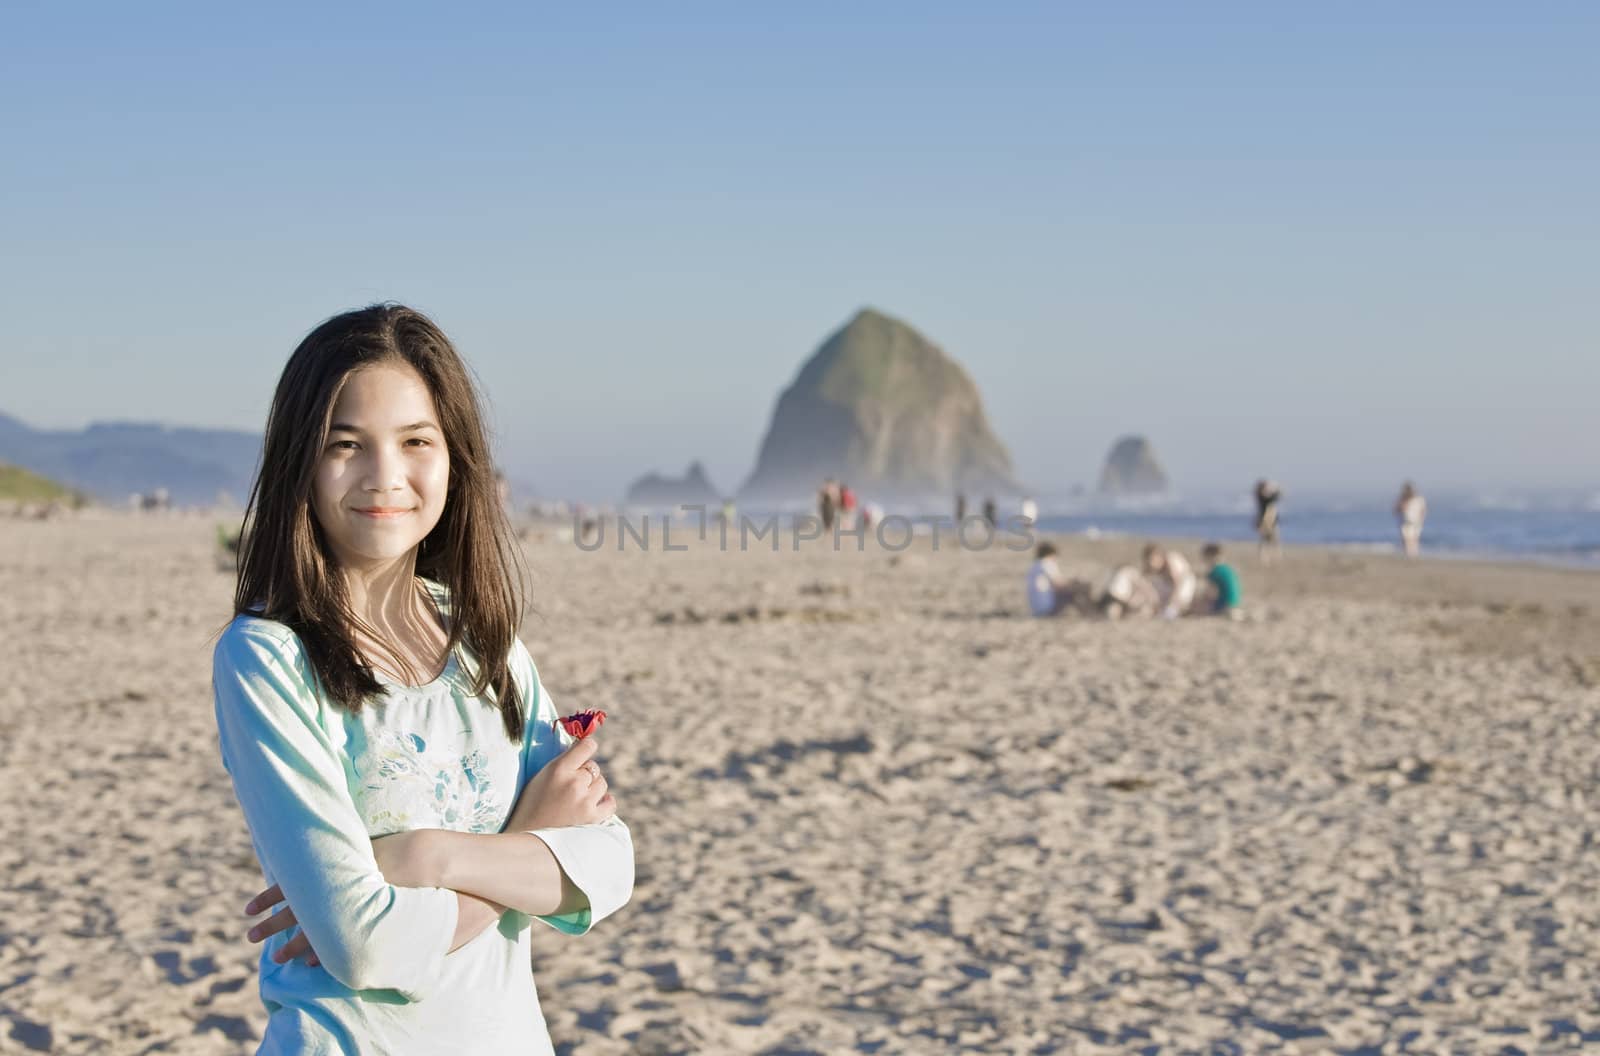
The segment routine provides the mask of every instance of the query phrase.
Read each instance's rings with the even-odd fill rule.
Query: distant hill
[[[752,475],[740,491],[741,498],[759,501],[809,499],[826,476],[844,481],[865,499],[938,499],[945,502],[953,494],[1014,496],[1023,491],[1015,479],[1008,451],[990,428],[978,390],[965,369],[905,322],[865,308],[821,345],[779,397]]]
[[[1169,489],[1169,481],[1150,444],[1143,436],[1125,436],[1118,439],[1108,454],[1099,483],[1099,492],[1103,495],[1147,495],[1163,493]]]
[[[695,460],[688,468],[683,478],[675,478],[652,473],[638,479],[628,489],[625,502],[639,506],[674,506],[684,504],[706,504],[713,508],[721,503],[721,495],[708,479],[701,463]]]
[[[42,430],[32,428],[16,418],[0,412],[0,459],[110,502],[124,502],[131,493],[166,488],[173,501],[180,504],[208,504],[225,490],[242,502],[252,482],[261,447],[261,435],[242,431],[171,427],[156,424],[124,422],[95,423],[82,430]]]
[[[33,503],[55,501],[76,502],[81,498],[76,492],[44,477],[17,466],[0,462],[0,501]]]

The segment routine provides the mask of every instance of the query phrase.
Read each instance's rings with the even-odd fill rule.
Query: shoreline
[[[233,528],[243,515],[243,509],[220,510],[203,507],[178,507],[157,511],[143,511],[102,504],[72,507],[60,502],[0,500],[0,521],[129,520],[155,519],[210,520]],[[1426,535],[1419,561],[1428,562],[1541,566],[1573,571],[1600,572],[1600,543],[1569,549],[1494,549],[1430,546]],[[1152,532],[1090,526],[1059,530],[1040,529],[1037,525],[1060,515],[1044,514],[1032,528],[1033,537],[1090,542],[1157,541],[1199,545],[1212,540],[1233,551],[1256,547],[1256,538],[1239,533],[1204,536],[1165,531],[1157,524]],[[1323,550],[1375,557],[1401,557],[1399,544],[1388,541],[1284,540],[1284,552]],[[615,507],[595,507],[590,513],[614,526],[620,516],[636,527],[646,520],[654,527],[669,519],[675,527],[698,530],[697,519],[682,513],[671,515],[663,509]],[[953,548],[954,520],[939,514],[890,515],[911,524],[914,545],[931,537],[930,517],[945,517],[939,531],[945,548]],[[546,533],[575,527],[576,515],[553,516],[518,513],[511,515],[512,527]],[[797,517],[812,516],[803,510],[740,510],[739,516],[750,518],[752,524],[763,526],[776,517],[787,545],[789,527]],[[1009,531],[1014,520],[1002,519],[997,534]],[[708,508],[705,517],[708,526],[717,520],[716,511]],[[674,544],[686,540],[686,530],[673,539]],[[816,548],[821,538],[807,543],[807,549]]]

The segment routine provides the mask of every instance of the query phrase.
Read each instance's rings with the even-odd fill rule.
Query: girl
[[[222,753],[269,887],[246,906],[247,915],[276,910],[248,933],[262,948],[259,989],[269,1017],[259,1053],[551,1053],[530,967],[530,919],[578,935],[628,901],[635,876],[631,839],[596,763],[593,737],[565,745],[554,707],[516,630],[522,601],[476,396],[457,351],[430,320],[404,306],[380,305],[334,317],[309,334],[291,356],[276,390],[240,547],[235,613],[214,650],[215,705]]]

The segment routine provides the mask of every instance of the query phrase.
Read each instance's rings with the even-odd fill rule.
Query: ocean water
[[[1573,499],[1534,501],[1493,499],[1431,500],[1422,538],[1423,556],[1507,558],[1600,567],[1600,496]],[[1045,503],[1036,529],[1040,534],[1175,537],[1254,543],[1254,504],[1239,502],[1220,509],[1216,505],[1175,503],[1054,510]],[[1285,544],[1312,544],[1400,552],[1397,522],[1389,506],[1336,503],[1296,505],[1286,500],[1280,507],[1280,537]]]

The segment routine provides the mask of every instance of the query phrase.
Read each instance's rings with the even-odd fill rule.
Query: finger
[[[586,797],[591,802],[597,804],[608,795],[608,783],[602,774],[593,780],[586,791]]]
[[[614,796],[608,793],[596,805],[597,821],[604,821],[615,815],[617,810],[617,804]]]
[[[595,755],[597,750],[597,743],[593,736],[576,740],[566,751],[563,757],[570,768],[580,767]]]
[[[249,930],[248,935],[250,941],[257,942],[294,926],[298,922],[291,908],[285,908],[265,920],[258,923]]]
[[[320,960],[317,956],[314,950],[311,950],[306,959],[307,966],[315,967],[320,966]]]
[[[275,884],[248,900],[245,907],[245,915],[254,915],[283,900],[283,895],[279,885]]]
[[[272,959],[278,963],[283,964],[297,957],[307,954],[311,949],[310,943],[304,933],[300,932],[294,936],[272,955]]]

